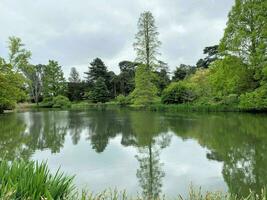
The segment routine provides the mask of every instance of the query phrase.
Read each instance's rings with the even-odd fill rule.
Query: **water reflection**
[[[67,134],[71,137],[73,145],[77,145],[81,142],[82,134],[85,134],[88,145],[98,154],[105,152],[111,140],[116,137],[120,136],[121,140],[120,142],[123,147],[133,147],[137,149],[136,158],[139,164],[136,174],[140,187],[144,196],[148,199],[152,199],[160,196],[165,172],[162,164],[169,165],[161,161],[161,154],[163,149],[167,149],[173,138],[171,133],[184,140],[193,139],[200,145],[208,149],[206,156],[209,160],[223,163],[222,175],[231,193],[240,194],[247,194],[250,188],[258,193],[262,187],[266,186],[267,180],[267,158],[266,154],[267,150],[267,125],[266,121],[267,117],[263,115],[239,114],[230,113],[226,114],[166,114],[117,110],[111,110],[109,111],[53,111],[37,112],[13,113],[0,116],[0,159],[4,158],[9,160],[18,159],[30,159],[36,150],[48,150],[54,154],[59,154],[64,147]]]

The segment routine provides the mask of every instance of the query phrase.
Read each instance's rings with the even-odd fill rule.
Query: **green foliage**
[[[1,161],[0,164],[0,199],[31,199],[33,200],[46,199],[50,200],[55,199],[70,199],[74,194],[73,177],[68,177],[58,171],[55,175],[51,174],[46,164],[44,163],[17,161],[10,163],[6,161]]]
[[[120,84],[119,88],[120,93],[124,95],[128,95],[134,90],[135,86],[135,68],[138,64],[134,62],[128,61],[123,61],[119,63],[120,71],[121,71],[118,78],[119,80],[119,84]]]
[[[156,86],[153,84],[152,79],[152,73],[149,68],[145,65],[139,65],[136,70],[135,81],[135,89],[131,94],[132,102],[136,105],[147,105],[155,102],[156,98],[157,90]]]
[[[185,82],[180,81],[178,82],[174,82],[169,85],[163,92],[162,97],[162,102],[166,104],[176,104],[187,103],[191,102],[195,100],[196,96],[194,92],[191,87],[186,84]]]
[[[246,93],[241,95],[240,98],[240,108],[251,111],[267,111],[267,85],[263,85],[255,90],[256,91]]]
[[[66,84],[63,72],[57,61],[49,60],[49,64],[44,67],[43,84],[43,93],[44,97],[54,97],[59,95],[63,95],[65,93],[66,85]]]
[[[19,71],[24,73],[26,69],[29,64],[29,60],[31,57],[31,52],[25,49],[24,46],[25,46],[22,42],[20,38],[12,36],[13,37],[9,37],[8,43],[9,55],[8,61],[9,63],[15,71]]]
[[[261,78],[257,76],[257,72],[262,66],[266,62],[267,28],[267,23],[266,25],[267,17],[266,12],[267,8],[267,4],[265,0],[236,0],[234,5],[229,15],[226,29],[219,48],[221,53],[224,55],[237,55],[248,65],[255,70],[256,76],[255,78]]]
[[[119,95],[116,97],[116,101],[119,105],[124,106],[130,104],[129,98],[123,95]]]
[[[56,108],[66,108],[71,107],[71,103],[67,97],[60,95],[58,96],[57,96],[53,98],[53,107]]]
[[[178,67],[175,68],[177,69],[173,72],[174,74],[173,78],[172,76],[172,81],[177,81],[184,80],[185,78],[190,76],[190,75],[195,73],[195,67],[193,66],[182,64]]]
[[[156,60],[157,61],[156,57],[159,53],[158,54],[158,49],[161,43],[158,39],[159,32],[158,34],[157,29],[157,28],[155,24],[155,20],[151,12],[147,11],[142,13],[141,13],[140,17],[138,21],[138,31],[135,37],[136,41],[134,44],[134,47],[136,51],[137,55],[136,61],[140,63],[146,64],[150,69],[151,70],[155,64]]]
[[[208,68],[211,63],[218,59],[218,53],[219,55],[218,48],[219,46],[218,45],[214,45],[214,46],[205,47],[203,51],[203,53],[207,55],[204,59],[197,60],[199,61],[196,63],[196,67],[199,68]]]
[[[102,103],[106,102],[107,100],[108,102],[109,96],[109,92],[105,83],[105,82],[104,78],[100,77],[96,80],[96,81],[92,90],[90,93],[89,98],[91,100],[95,103],[101,102]]]
[[[15,104],[20,100],[24,98],[25,98],[25,94],[23,90],[22,89],[22,85],[23,85],[25,81],[23,77],[20,73],[14,71],[12,66],[10,64],[6,64],[4,60],[0,57],[0,113],[1,113],[6,109],[14,108]]]
[[[252,89],[254,84],[253,79],[253,74],[246,64],[243,63],[239,58],[232,56],[228,56],[224,58],[225,59],[215,61],[210,68],[210,72],[209,79],[212,90],[213,95],[221,97],[222,96],[226,96],[230,94],[241,94]]]
[[[87,88],[87,84],[83,81],[81,82],[76,82],[78,83],[72,82],[68,82],[67,85],[67,97],[72,101],[79,101],[84,99],[85,97],[85,92]]]
[[[104,63],[100,58],[96,58],[90,63],[89,70],[89,71],[84,73],[87,75],[87,82],[91,85],[97,81],[99,77],[100,78],[103,78],[107,83],[108,71],[107,73],[107,68]]]
[[[40,107],[49,108],[67,108],[71,107],[71,103],[67,97],[60,95],[59,95],[55,97],[48,97],[44,98],[40,105]]]

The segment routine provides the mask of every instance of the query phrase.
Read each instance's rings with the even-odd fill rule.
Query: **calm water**
[[[170,197],[179,194],[186,196],[191,183],[196,187],[201,186],[205,190],[216,190],[229,191],[235,193],[247,193],[250,188],[257,191],[267,183],[267,115],[239,114],[234,113],[222,114],[203,114],[198,113],[177,114],[111,110],[101,111],[33,111],[0,115],[0,156],[11,160],[18,158],[33,160],[44,160],[48,162],[50,169],[54,172],[60,167],[65,172],[71,175],[76,174],[75,183],[81,188],[85,187],[96,192],[109,188],[125,189],[131,194],[140,193],[157,195],[163,193]]]

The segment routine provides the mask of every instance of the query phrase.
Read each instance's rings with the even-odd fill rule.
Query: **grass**
[[[34,200],[45,199],[49,200],[56,199],[66,199],[72,197],[75,193],[75,188],[73,184],[73,177],[69,177],[58,171],[53,176],[45,163],[40,163],[31,161],[29,162],[19,161],[15,161],[11,163],[6,161],[0,161],[0,199],[5,199],[9,200],[17,199]]]
[[[56,174],[52,174],[49,170],[46,163],[18,161],[11,162],[5,161],[0,161],[0,200],[57,200],[61,199],[68,200],[140,200],[168,200],[163,196],[156,198],[151,198],[139,196],[133,198],[133,197],[127,195],[126,191],[121,192],[115,189],[106,190],[97,194],[83,191],[81,194],[77,193],[78,189],[74,186],[73,181],[74,177],[70,177],[58,171]],[[261,194],[256,194],[252,192],[246,197],[239,197],[229,194],[225,194],[221,192],[209,192],[203,193],[200,189],[196,190],[191,186],[189,190],[189,194],[187,198],[184,198],[179,195],[173,199],[182,200],[266,200],[266,193],[264,189]]]

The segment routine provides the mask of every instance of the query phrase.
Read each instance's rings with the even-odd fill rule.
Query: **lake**
[[[186,196],[191,183],[196,188],[201,186],[202,190],[217,191],[228,191],[232,193],[246,194],[250,189],[258,191],[267,184],[267,115],[238,113],[166,113],[109,109],[105,110],[77,110],[61,111],[57,110],[29,111],[0,115],[0,157],[10,160],[19,159],[46,161],[54,173],[58,168],[70,175],[76,175],[75,182],[80,189],[84,188],[96,192],[109,188],[125,189],[130,195],[141,194],[150,194],[154,196],[165,194],[169,197],[173,197],[179,194]]]

